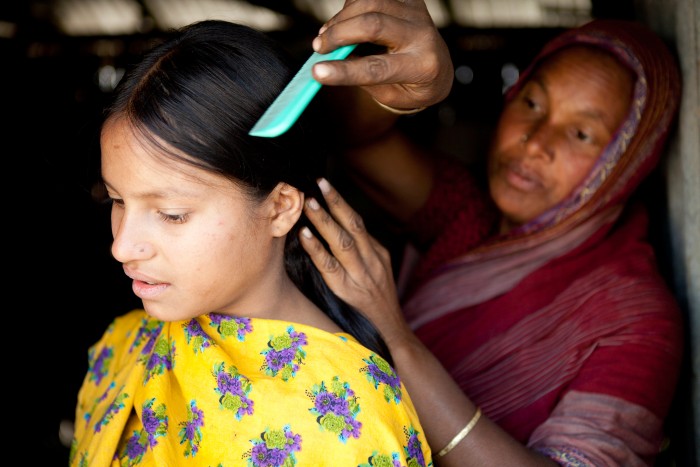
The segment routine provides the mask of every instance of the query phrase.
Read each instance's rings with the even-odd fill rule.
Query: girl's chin
[[[150,316],[161,321],[171,322],[172,321],[184,321],[193,318],[188,314],[182,313],[182,309],[173,310],[172,308],[158,304],[150,304],[146,301],[144,301],[143,306],[144,311]]]

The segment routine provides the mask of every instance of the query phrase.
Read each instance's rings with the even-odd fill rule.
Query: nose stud
[[[524,144],[525,143],[527,142],[529,138],[529,134],[525,133],[520,138],[520,142]]]

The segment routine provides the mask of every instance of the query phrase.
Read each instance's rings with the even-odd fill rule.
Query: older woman
[[[664,438],[663,423],[672,399],[682,356],[682,323],[676,303],[659,272],[647,236],[648,215],[632,195],[659,160],[679,104],[680,84],[677,65],[660,38],[636,22],[598,20],[565,32],[547,44],[508,94],[488,156],[488,193],[484,193],[463,166],[420,149],[398,131],[379,132],[397,117],[382,109],[366,143],[346,152],[343,161],[371,197],[412,234],[412,245],[402,263],[398,302],[387,250],[366,232],[358,216],[324,179],[320,184],[335,221],[314,202],[307,202],[306,212],[329,243],[330,253],[307,231],[302,232],[303,243],[335,292],[364,312],[379,329],[414,400],[439,465],[633,465],[652,465]],[[328,31],[340,35],[341,21],[329,23]],[[409,112],[409,100],[402,100],[402,113]],[[396,106],[397,99],[382,102]]]

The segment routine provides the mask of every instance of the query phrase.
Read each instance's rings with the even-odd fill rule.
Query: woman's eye
[[[539,112],[542,110],[542,106],[540,104],[538,100],[528,95],[524,95],[526,96],[523,96],[522,100],[526,108],[530,111],[535,112]]]
[[[577,139],[583,142],[590,142],[592,138],[591,137],[587,132],[580,130],[575,130],[575,134]]]
[[[181,224],[186,222],[188,218],[188,214],[168,214],[161,212],[159,212],[161,219],[166,222],[171,223]]]

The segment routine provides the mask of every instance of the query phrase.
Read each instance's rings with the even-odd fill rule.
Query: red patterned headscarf
[[[509,90],[506,99],[510,101],[537,66],[553,54],[571,45],[586,45],[601,48],[614,56],[634,73],[636,80],[631,107],[625,120],[603,152],[591,172],[578,189],[559,204],[518,229],[515,234],[537,231],[569,220],[577,223],[606,207],[626,201],[644,178],[652,171],[659,161],[667,135],[675,116],[680,101],[681,85],[677,65],[674,58],[660,38],[641,23],[613,20],[596,20],[575,29],[568,30],[545,45],[529,67],[523,72],[517,84]]]
[[[480,246],[434,271],[434,276],[404,304],[404,312],[409,323],[416,328],[453,310],[483,302],[509,290],[524,277],[552,259],[567,253],[602,229],[609,229],[619,217],[626,202],[641,182],[658,164],[680,103],[681,85],[677,63],[667,47],[657,35],[641,23],[615,20],[595,20],[580,27],[566,31],[546,44],[517,82],[508,92],[505,99],[511,99],[539,65],[553,54],[569,46],[588,45],[608,51],[635,74],[636,78],[632,102],[627,116],[599,157],[591,172],[574,192],[560,203],[529,222]]]

